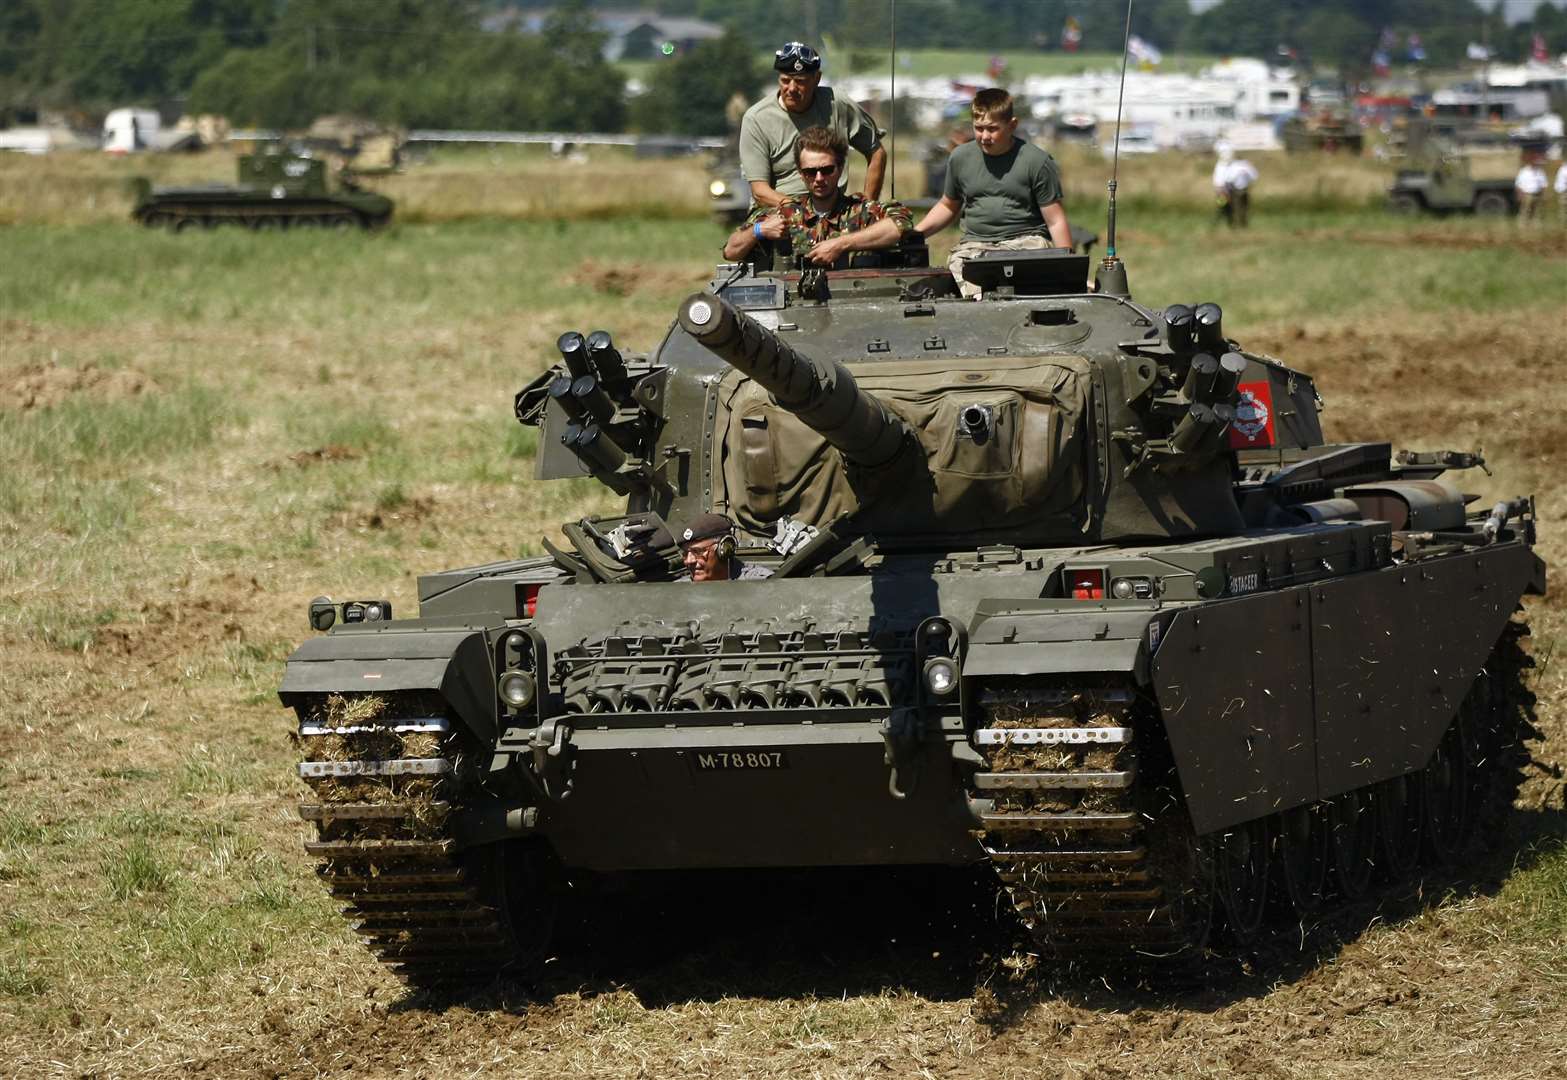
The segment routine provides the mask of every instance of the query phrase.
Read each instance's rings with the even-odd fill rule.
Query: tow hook
[[[923,733],[922,719],[919,710],[911,708],[893,709],[889,717],[880,724],[880,732],[884,741],[884,762],[889,768],[888,790],[892,798],[903,800],[917,787],[920,773],[918,753]]]
[[[552,717],[541,723],[534,731],[529,741],[533,770],[545,795],[552,800],[562,801],[572,793],[571,759],[566,755],[572,728],[557,717]]]

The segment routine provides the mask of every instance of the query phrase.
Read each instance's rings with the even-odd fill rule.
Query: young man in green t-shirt
[[[942,230],[962,214],[962,241],[953,249],[948,266],[964,295],[976,299],[981,291],[961,278],[964,260],[987,251],[1072,247],[1069,223],[1061,203],[1062,193],[1058,167],[1049,153],[1015,136],[1018,124],[1009,92],[993,87],[977,93],[971,107],[975,140],[956,147],[949,156],[942,198],[915,228],[927,238]]]

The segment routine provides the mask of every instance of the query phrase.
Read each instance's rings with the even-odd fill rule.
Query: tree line
[[[644,92],[627,104],[626,75],[602,56],[606,38],[594,29],[591,7],[628,9],[634,0],[3,0],[0,4],[0,115],[53,107],[90,113],[118,105],[182,101],[190,111],[222,113],[237,125],[297,128],[324,113],[348,112],[391,123],[423,127],[720,132],[725,126],[724,105],[736,91],[753,97],[769,74],[760,56],[786,39],[804,39],[826,47],[832,72],[886,48],[890,33],[888,0],[644,0],[644,8],[714,21],[728,33],[649,67]],[[1526,22],[1507,24],[1503,4],[1486,11],[1473,0],[1227,0],[1194,14],[1188,0],[1137,0],[1130,31],[1167,52],[1258,56],[1332,70],[1353,81],[1380,64],[1450,67],[1464,62],[1472,43],[1486,42],[1498,59],[1521,60],[1542,37],[1554,54],[1567,50],[1567,11],[1558,0],[1541,4]],[[1120,0],[898,0],[896,29],[899,48],[977,49],[1011,56],[1025,50],[1120,51],[1126,10]],[[486,30],[484,18],[508,10],[538,17],[540,33]]]

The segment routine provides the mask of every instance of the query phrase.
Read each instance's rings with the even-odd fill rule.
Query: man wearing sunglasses
[[[802,131],[794,155],[796,168],[809,188],[804,198],[787,197],[775,208],[756,208],[748,221],[727,238],[723,253],[725,260],[738,261],[747,257],[757,246],[767,241],[775,250],[785,248],[820,267],[831,267],[852,252],[893,248],[912,225],[912,213],[899,202],[882,203],[858,194],[845,194],[839,186],[848,151],[844,140],[823,126]]]
[[[878,198],[886,165],[886,151],[880,142],[883,134],[866,112],[853,102],[836,98],[832,89],[820,87],[822,57],[813,47],[791,41],[775,53],[775,69],[778,73],[778,92],[753,105],[743,116],[738,140],[742,172],[751,187],[753,209],[777,207],[788,196],[804,197],[808,186],[795,164],[794,153],[801,131],[814,127],[827,128],[868,159],[864,191],[870,199]],[[844,188],[846,180],[841,169],[837,185]]]

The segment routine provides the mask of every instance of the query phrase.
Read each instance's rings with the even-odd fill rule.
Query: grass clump
[[[103,872],[111,897],[117,901],[124,901],[145,894],[166,894],[173,888],[175,873],[159,855],[150,839],[138,836],[106,859]]]
[[[232,753],[214,753],[204,745],[192,751],[182,760],[179,770],[177,788],[180,795],[188,797],[199,796],[230,796],[250,790],[249,781],[256,771],[254,764],[243,763]]]
[[[23,998],[37,997],[45,993],[49,986],[48,982],[36,970],[34,966],[25,956],[0,956],[0,996]]]

